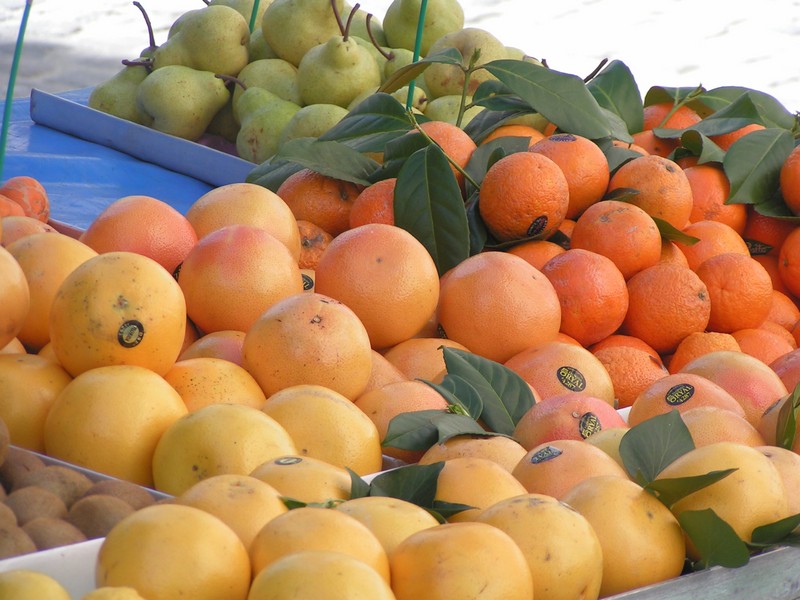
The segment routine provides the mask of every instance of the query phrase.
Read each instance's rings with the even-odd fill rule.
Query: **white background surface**
[[[739,85],[770,93],[792,111],[800,111],[800,0],[762,0],[758,2],[733,2],[726,0],[533,0],[462,0],[467,24],[489,30],[507,45],[519,47],[537,58],[546,58],[551,68],[585,77],[604,58],[621,60],[632,70],[643,95],[651,85],[716,87],[723,85]],[[51,93],[94,85],[120,69],[120,59],[136,56],[148,43],[141,15],[129,0],[34,0],[25,38],[22,66],[14,96],[27,96],[32,85]],[[13,51],[25,0],[0,0],[0,97],[4,96]],[[142,0],[156,29],[156,42],[163,42],[170,24],[183,12],[204,6],[201,0]],[[391,0],[361,0],[361,6],[381,20]]]

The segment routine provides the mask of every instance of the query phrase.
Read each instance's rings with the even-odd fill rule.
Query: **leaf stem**
[[[407,109],[406,111],[415,129],[426,139],[428,143],[438,146],[442,151],[445,157],[452,166],[468,181],[477,189],[481,186],[459,165],[445,152],[443,148],[424,131],[419,125],[411,109]]]

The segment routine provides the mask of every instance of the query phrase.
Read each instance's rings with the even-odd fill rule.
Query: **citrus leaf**
[[[619,451],[627,472],[634,479],[645,485],[653,481],[664,468],[679,457],[695,447],[688,429],[676,409],[668,413],[650,418],[630,428],[621,438]]]
[[[433,259],[440,275],[468,257],[470,248],[469,231],[463,197],[450,165],[441,149],[434,144],[412,154],[399,171],[395,190],[394,216],[396,225],[407,230],[425,246]]]
[[[698,157],[698,164],[703,164],[709,162],[717,162],[722,163],[726,152],[709,138],[701,132],[690,129],[683,133],[681,137],[681,146],[675,150],[675,159],[679,159],[679,152],[689,150],[688,154],[693,155]]]
[[[289,141],[282,145],[275,157],[276,159],[295,163],[323,175],[365,186],[370,185],[369,176],[379,168],[379,164],[374,160],[355,150],[339,142],[331,141],[323,141],[313,138],[298,138]]]
[[[757,108],[748,94],[741,94],[736,100],[691,126],[691,130],[699,132],[707,136],[725,134],[750,124],[760,122],[760,116]]]
[[[436,443],[441,444],[453,437],[464,435],[478,435],[486,437],[497,435],[495,432],[488,432],[473,418],[469,416],[446,411],[445,413],[431,416],[431,420],[437,429],[438,437]]]
[[[486,245],[489,235],[487,228],[480,215],[478,203],[479,197],[478,191],[476,189],[469,197],[466,203],[465,207],[467,215],[470,245],[469,254],[471,256],[482,251]]]
[[[357,498],[369,495],[369,484],[354,471],[347,467],[345,467],[349,473],[351,482],[350,498]]]
[[[791,394],[784,402],[780,409],[776,426],[776,445],[783,448],[791,450],[793,446],[797,433],[797,413],[800,406],[800,384],[796,385]]]
[[[451,374],[447,374],[439,384],[423,380],[422,381],[436,390],[452,405],[457,405],[463,408],[467,415],[477,420],[483,412],[483,402],[477,390],[465,379],[457,375]]]
[[[380,92],[391,93],[403,87],[421,75],[431,64],[438,63],[456,65],[462,65],[463,57],[460,51],[455,48],[446,48],[441,51],[431,54],[416,62],[405,66],[397,70],[389,77],[384,81],[378,90]]]
[[[783,129],[769,128],[762,130],[754,131],[736,141],[728,150],[723,161],[723,167],[730,182],[730,194],[727,203],[753,204],[757,205],[770,199],[779,187],[779,178],[781,166],[795,146],[791,132]]]
[[[592,80],[587,83],[587,87],[600,106],[612,112],[624,121],[628,132],[636,132],[641,131],[643,124],[643,104],[639,90],[633,75],[629,68],[622,62],[618,60],[611,60]]]
[[[463,511],[472,509],[476,507],[470,505],[455,503],[439,500],[435,500],[432,506],[427,509],[435,516],[440,515],[440,522],[444,522],[448,518]]]
[[[431,417],[440,414],[447,414],[447,410],[429,409],[402,413],[397,415],[390,420],[385,437],[382,441],[382,446],[415,451],[426,450],[436,443],[439,437],[438,430]]]
[[[685,511],[678,516],[679,523],[697,550],[701,558],[699,562],[706,568],[716,565],[729,568],[734,568],[743,566],[749,562],[750,554],[746,544],[738,536],[730,525],[722,519],[711,509],[691,511]]]
[[[404,106],[396,99],[388,94],[382,93],[375,93],[368,97],[319,138],[322,141],[336,141],[341,142],[354,149],[362,152],[375,151],[382,151],[385,144],[391,140],[410,131],[414,126]],[[420,120],[425,120],[424,116],[420,115]]]
[[[530,387],[521,377],[511,370],[499,363],[456,348],[444,347],[443,351],[447,373],[458,376],[469,382],[478,392],[483,402],[483,410],[480,417],[492,431],[508,435],[512,435],[517,422],[535,403]]]
[[[700,97],[701,102],[714,111],[718,111],[735,102],[743,95],[747,95],[751,101],[757,108],[759,116],[759,121],[767,127],[783,128],[789,130],[795,127],[796,117],[790,112],[774,97],[766,93],[748,88],[735,86],[722,86],[704,92]]]
[[[530,144],[530,138],[515,136],[503,136],[489,141],[478,146],[473,152],[466,166],[465,170],[476,183],[481,184],[490,166],[503,157],[518,152],[523,152],[527,151]]]
[[[302,170],[302,165],[296,163],[283,160],[277,160],[274,158],[269,159],[253,169],[246,177],[246,182],[256,184],[275,192],[286,179],[296,172]]]
[[[700,241],[699,238],[689,235],[679,230],[668,222],[658,217],[652,217],[656,224],[662,238],[673,242],[677,242],[689,246],[693,245]]]
[[[752,531],[751,547],[756,546],[766,547],[784,543],[785,541],[800,524],[800,514],[795,514],[778,521],[757,527]]]
[[[605,114],[582,80],[578,76],[559,72],[545,67],[524,61],[504,59],[484,63],[483,67],[503,83],[534,109],[563,130],[592,139],[608,137],[611,133]]]
[[[489,109],[489,112],[504,111],[525,112],[531,112],[530,106],[522,100],[500,81],[494,80],[489,80],[480,84],[471,97],[471,104]]]
[[[701,475],[686,477],[670,478],[658,479],[650,482],[644,486],[646,490],[654,495],[664,504],[669,508],[681,499],[726,477],[738,469],[732,468],[731,469],[712,471]]]
[[[708,108],[699,100],[700,94],[705,91],[699,86],[691,87],[676,87],[653,86],[647,92],[644,99],[644,106],[668,102],[675,104],[681,103],[686,104],[692,108],[703,116],[709,112]]]
[[[375,476],[369,484],[369,495],[389,497],[405,500],[423,507],[432,507],[437,489],[438,477],[445,463],[440,461],[429,465],[407,465],[383,472]]]

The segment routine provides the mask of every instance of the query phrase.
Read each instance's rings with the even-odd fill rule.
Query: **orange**
[[[776,333],[762,328],[745,328],[731,332],[739,345],[742,352],[751,355],[765,363],[770,364],[782,356],[791,352],[795,349],[787,340]]]
[[[44,452],[44,424],[51,407],[60,393],[73,378],[57,363],[34,354],[0,354],[0,418],[5,424],[10,436],[10,443],[37,452]]]
[[[788,289],[781,278],[779,270],[779,260],[778,255],[768,254],[751,254],[751,256],[765,268],[770,276],[774,290],[783,293],[789,297],[796,303],[796,297]]]
[[[616,397],[618,408],[630,407],[641,391],[653,382],[666,376],[668,372],[660,359],[656,359],[646,351],[638,348],[621,345],[597,350],[593,353],[605,367],[611,377]]]
[[[682,372],[698,374],[718,384],[731,394],[744,409],[746,418],[757,428],[765,411],[779,399],[788,395],[788,391],[779,376],[766,363],[743,352],[734,352],[721,350],[699,356],[683,367]]]
[[[443,351],[442,347],[454,348],[464,351],[469,351],[464,345],[449,339],[425,337],[414,337],[399,343],[387,349],[382,355],[409,379],[433,380],[445,367]]]
[[[521,258],[504,252],[489,251],[473,255],[460,263],[447,273],[442,283],[438,309],[439,324],[447,337],[464,345],[473,353],[502,363],[528,347],[552,341],[560,330],[561,310],[557,294],[547,277]],[[503,289],[503,294],[490,294],[485,291]]]
[[[203,237],[187,255],[178,275],[178,282],[185,297],[188,316],[203,333],[224,330],[247,331],[263,312],[280,300],[302,291],[302,279],[297,262],[283,243],[260,227],[249,225],[229,225],[215,230]]]
[[[284,497],[307,503],[323,503],[335,500],[345,500],[350,498],[352,482],[350,473],[344,468],[310,456],[284,455],[262,463],[253,469],[250,475],[272,486]]]
[[[709,164],[701,164],[683,169],[692,189],[693,207],[689,219],[692,222],[707,220],[717,221],[725,223],[741,235],[744,230],[747,219],[747,204],[726,204],[730,191],[730,183],[722,167]]]
[[[313,223],[331,235],[336,236],[349,228],[349,214],[354,201],[362,188],[355,184],[323,175],[309,169],[302,169],[286,178],[276,191],[277,195],[289,206],[296,219]]]
[[[50,215],[50,201],[45,187],[35,178],[23,175],[8,178],[0,187],[0,195],[5,197],[20,205],[25,215],[46,223]]]
[[[409,380],[395,383],[390,383],[380,388],[374,389],[359,396],[354,403],[376,426],[380,440],[384,442],[392,419],[397,416],[408,412],[424,410],[445,410],[450,406],[442,395],[437,392],[434,388],[420,381]],[[424,450],[406,450],[387,445],[382,449],[385,455],[410,463],[418,461],[423,454]]]
[[[554,161],[543,154],[532,152],[518,152],[506,156],[491,165],[487,171],[480,187],[479,213],[490,233],[499,241],[510,241],[528,238],[546,239],[552,235],[566,217],[569,204],[569,189],[568,182],[562,170]]]
[[[794,300],[783,292],[773,289],[772,296],[772,301],[770,311],[767,316],[767,320],[778,324],[787,330],[791,330],[794,325],[800,318],[800,310]]]
[[[612,260],[604,255],[588,250],[572,248],[548,261],[541,270],[551,283],[557,294],[561,307],[561,326],[560,331],[572,337],[585,347],[605,338],[615,332],[623,322],[628,308],[628,292],[624,276]]]
[[[742,416],[720,407],[714,406],[698,406],[682,412],[681,417],[692,437],[695,447],[702,446],[723,441],[734,442],[754,447],[766,444],[764,439],[755,427]]]
[[[246,332],[231,330],[222,330],[203,335],[194,341],[179,354],[178,360],[206,357],[224,359],[239,365],[242,365],[242,348]]]
[[[0,217],[0,240],[2,246],[7,246],[21,237],[35,233],[56,233],[56,229],[44,222],[40,221],[34,217],[14,215]]]
[[[300,256],[300,234],[295,217],[287,204],[276,194],[263,186],[247,182],[237,182],[214,188],[196,199],[186,211],[186,218],[193,227],[199,239],[222,227],[230,225],[249,225],[262,228],[284,244],[297,261]]]
[[[792,349],[797,349],[797,343],[793,335],[789,329],[774,321],[773,321],[768,317],[757,329],[762,329],[774,334],[786,341]]]
[[[531,407],[520,419],[516,425],[513,437],[528,450],[541,444],[555,440],[571,439],[580,441],[584,440],[594,433],[603,429],[627,426],[625,420],[610,404],[602,399],[580,392],[569,392],[562,395],[545,398]]]
[[[371,350],[372,366],[370,376],[366,386],[362,393],[363,394],[369,391],[380,388],[387,384],[407,380],[405,374],[389,361],[379,352],[375,350]]]
[[[640,338],[660,353],[671,352],[677,347],[681,340],[692,332],[705,330],[711,313],[711,301],[706,285],[695,272],[688,268],[670,263],[658,263],[639,272],[628,280],[629,306],[622,328],[622,332]]]
[[[662,219],[678,229],[683,229],[688,222],[693,207],[692,189],[688,179],[682,169],[672,160],[656,155],[649,155],[635,158],[623,164],[612,176],[609,182],[608,191],[628,189],[636,191],[627,201],[640,207],[652,217]]]
[[[772,289],[771,280],[765,269],[749,255],[728,252],[708,258],[697,268],[697,276],[706,286],[710,300],[711,308],[707,329],[714,331],[731,333],[741,329],[758,327],[766,318],[769,313],[772,302]]]
[[[655,135],[654,129],[662,128],[673,129],[684,129],[698,123],[701,119],[699,114],[687,105],[676,106],[671,102],[662,102],[645,106],[643,112],[643,130],[633,135],[634,142],[640,144],[650,153],[666,157],[680,144],[680,139],[660,138]]]
[[[252,375],[241,366],[221,358],[203,357],[178,360],[164,375],[165,380],[179,393],[190,412],[213,403],[228,403],[243,404],[257,408],[261,408],[266,400],[266,396]]]
[[[541,494],[527,494],[496,503],[479,514],[477,521],[490,524],[509,534],[523,551],[531,571],[534,587],[533,597],[542,600],[573,600],[577,598],[598,598],[602,576],[602,549],[596,534],[587,520],[568,506],[552,497]]]
[[[677,577],[682,573],[686,551],[683,532],[677,519],[663,503],[636,483],[626,478],[610,476],[600,476],[587,479],[575,485],[562,499],[566,503],[587,519],[596,533],[602,549],[603,563],[600,597],[610,596]]]
[[[31,298],[31,293],[24,270],[11,253],[4,248],[0,246],[0,277],[4,283],[0,290],[0,304],[3,308],[0,318],[0,346],[5,346],[15,338],[24,325],[30,308]]]
[[[154,600],[171,600],[182,596],[199,600],[210,600],[223,597],[229,600],[246,600],[251,580],[251,572],[247,550],[235,532],[220,519],[198,508],[171,503],[150,505],[135,512],[118,523],[103,541],[98,551],[95,581],[98,586],[129,586],[134,588],[144,597]]]
[[[719,221],[704,220],[692,223],[683,229],[683,233],[698,239],[698,241],[690,245],[684,244],[679,241],[675,242],[686,257],[688,265],[692,270],[697,271],[700,265],[710,257],[729,252],[736,253],[749,258],[750,254],[746,242],[735,230],[728,225]]]
[[[489,459],[477,457],[457,457],[446,460],[437,480],[435,500],[467,505],[473,507],[447,517],[448,522],[458,522],[473,521],[481,510],[499,501],[525,493],[525,487],[506,469],[496,462]]]
[[[522,258],[534,267],[540,270],[548,260],[559,254],[565,252],[565,248],[551,241],[545,240],[528,240],[507,249],[508,253],[516,255]]]
[[[280,456],[297,454],[297,448],[287,431],[274,419],[257,408],[241,404],[216,403],[204,406],[173,421],[159,437],[151,461],[152,487],[167,494],[178,495],[204,479],[221,474],[249,475],[257,466]]]
[[[90,258],[97,256],[97,252],[81,242],[66,235],[49,233],[37,233],[26,236],[7,246],[7,250],[12,254],[24,271],[30,291],[30,306],[25,321],[16,336],[34,353],[42,348],[50,340],[50,313],[53,300],[62,282],[78,266]]]
[[[418,463],[424,465],[459,457],[475,457],[484,458],[495,461],[511,473],[526,452],[525,448],[518,442],[512,438],[500,435],[493,435],[489,436],[479,435],[459,434],[433,445],[423,454]]]
[[[529,493],[537,493],[560,499],[576,484],[591,477],[604,476],[628,477],[626,472],[617,461],[601,449],[583,440],[567,439],[555,439],[531,447],[524,457],[517,464],[512,473],[525,487]]]
[[[168,203],[156,198],[140,195],[133,195],[120,198],[107,205],[92,221],[81,235],[80,240],[99,253],[115,251],[125,251],[139,253],[154,260],[172,274],[197,242],[197,235],[188,219]]]
[[[407,231],[399,227],[378,223],[357,227],[337,236],[328,246],[316,268],[315,288],[317,292],[339,300],[351,308],[367,329],[372,347],[378,349],[390,347],[415,335],[434,314],[439,296],[439,276],[436,265],[424,245]]]
[[[781,166],[779,175],[780,189],[786,205],[792,213],[796,215],[800,214],[800,151],[796,145]],[[0,187],[0,194],[4,193]]]
[[[477,146],[470,136],[462,129],[451,123],[444,121],[433,120],[418,124],[419,128],[443,150],[447,157],[464,170]],[[454,174],[459,185],[463,191],[464,181],[463,175],[456,168],[451,165]],[[419,132],[413,132],[409,135],[419,135]]]
[[[746,224],[742,235],[749,247],[751,254],[756,255],[765,254],[778,256],[782,245],[787,236],[797,227],[791,220],[760,214],[753,205],[747,205],[748,214]]]
[[[704,331],[700,332],[694,332],[685,337],[677,346],[668,363],[670,373],[678,373],[688,363],[695,358],[707,353],[718,350],[740,351],[741,349],[735,338],[729,333]]]
[[[320,227],[309,221],[299,220],[297,225],[301,241],[300,256],[298,260],[298,266],[302,269],[315,269],[319,259],[329,243],[334,237]]]
[[[613,406],[615,399],[613,383],[609,374],[600,360],[587,349],[581,346],[560,341],[553,341],[525,349],[504,362],[505,366],[515,372],[534,388],[543,400],[573,392],[598,398]]]
[[[366,525],[342,511],[313,506],[306,506],[291,510],[275,517],[264,525],[256,535],[249,549],[253,574],[256,576],[266,568],[283,557],[298,551],[313,550],[324,550],[340,552],[351,555],[377,571],[385,581],[389,581],[389,562],[386,552],[378,539]]]
[[[279,558],[255,576],[250,587],[248,600],[280,600],[290,594],[296,597],[337,600],[396,600],[388,583],[376,570],[355,557],[337,551],[319,550],[300,550]]]
[[[393,589],[396,600],[450,600],[456,598],[480,598],[484,600],[530,600],[534,593],[531,572],[524,554],[512,537],[499,528],[484,522],[459,522],[424,529],[411,535],[398,545],[390,556]]]
[[[160,376],[148,369],[134,365],[113,365],[90,369],[77,376],[64,387],[51,406],[44,424],[44,446],[47,454],[83,467],[149,487],[153,485],[152,460],[156,446],[165,431],[188,412],[179,394]]]
[[[633,347],[644,351],[656,360],[661,361],[660,355],[648,344],[642,340],[633,336],[622,334],[613,334],[588,347],[589,350],[593,353],[604,348],[619,346]]]
[[[576,222],[575,220],[565,218],[559,226],[557,231],[561,239],[556,242],[560,244],[566,249],[569,249],[571,245],[571,238]],[[557,239],[554,235],[551,239]]]
[[[349,217],[349,229],[369,223],[382,223],[394,226],[394,193],[397,177],[378,181],[363,189],[354,200]]]
[[[183,346],[186,326],[186,304],[180,288],[172,275],[154,260],[140,254],[129,252],[107,252],[88,259],[72,270],[59,287],[50,308],[50,343],[58,360],[72,376],[96,367],[114,364],[140,365],[160,374],[165,373],[175,362]]]
[[[558,133],[531,144],[528,151],[542,154],[553,160],[561,169],[567,180],[569,192],[569,201],[566,218],[575,219],[590,206],[602,198],[606,191],[610,177],[608,161],[600,147],[591,140],[579,135],[568,133]]]
[[[546,137],[541,131],[532,126],[518,123],[511,123],[498,126],[482,139],[479,145],[483,145],[495,139],[506,137],[519,137],[528,138],[529,142],[529,146]]]
[[[333,390],[320,385],[302,384],[281,389],[268,397],[261,410],[283,427],[295,443],[299,455],[316,458],[340,467],[349,469],[362,476],[380,471],[382,464],[381,436],[375,422],[348,398]]]
[[[607,257],[616,265],[626,280],[636,273],[659,262],[662,251],[662,238],[655,221],[645,210],[632,203],[614,200],[605,200],[589,207],[577,220],[571,236],[570,248],[590,250]]]
[[[800,296],[800,228],[795,228],[792,232],[788,234],[781,246],[779,253],[778,272],[783,283],[791,294],[795,296]]]
[[[613,139],[612,142],[613,146],[618,147],[624,148],[638,153],[643,155],[650,153],[642,147],[634,143],[630,142],[626,142],[621,140]]]
[[[727,151],[733,143],[737,141],[751,132],[765,129],[764,125],[757,123],[751,123],[727,133],[710,136],[710,139],[722,149]]]
[[[247,332],[243,346],[243,365],[255,378],[267,396],[287,387],[300,384],[315,384],[325,386],[353,400],[365,389],[371,374],[372,358],[368,334],[362,323],[351,309],[339,301],[318,292],[291,295],[264,312]]]
[[[662,239],[660,262],[674,263],[687,268],[689,265],[685,255],[677,244],[667,239]]]
[[[700,375],[689,373],[680,372],[671,374],[653,382],[638,395],[631,406],[627,421],[630,426],[634,426],[652,417],[664,414],[674,410],[682,412],[695,407],[708,406],[713,406],[725,409],[740,416],[744,416],[744,410],[740,403],[726,390],[712,381]]]

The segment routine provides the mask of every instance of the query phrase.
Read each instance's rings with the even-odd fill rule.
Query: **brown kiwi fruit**
[[[71,506],[66,519],[85,534],[88,539],[105,537],[112,528],[122,519],[136,511],[128,503],[117,497],[105,494],[93,494],[80,499]]]
[[[3,559],[35,552],[37,550],[35,544],[24,530],[17,525],[7,524],[0,524],[0,559]]]
[[[50,490],[34,486],[29,486],[12,491],[5,500],[5,504],[11,508],[16,516],[19,525],[23,525],[34,518],[46,516],[50,517],[61,518],[67,514],[67,509],[62,499]]]
[[[123,500],[136,510],[155,503],[155,498],[147,489],[131,482],[118,479],[108,479],[95,482],[84,494],[84,497],[97,494],[105,494],[117,497]]]
[[[39,456],[29,451],[13,446],[9,446],[4,462],[0,466],[0,481],[7,492],[13,490],[15,479],[23,473],[44,467],[46,465]]]
[[[22,528],[28,535],[36,546],[37,550],[42,550],[64,546],[84,541],[86,540],[86,536],[75,526],[63,519],[48,517],[37,517],[24,524]]]
[[[91,487],[93,482],[83,473],[69,467],[60,465],[47,465],[42,468],[22,473],[15,479],[14,489],[32,486],[37,486],[51,491],[60,497],[67,508],[69,507]]]

